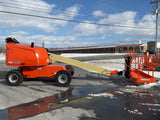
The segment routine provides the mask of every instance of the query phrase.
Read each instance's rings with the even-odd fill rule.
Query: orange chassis
[[[47,65],[45,66],[39,66],[41,67],[33,66],[29,66],[19,67],[16,69],[21,70],[22,70],[23,76],[23,77],[28,78],[33,78],[42,77],[46,77],[55,78],[55,76],[59,71],[64,70],[68,71],[70,73],[72,72],[64,66],[62,65]]]

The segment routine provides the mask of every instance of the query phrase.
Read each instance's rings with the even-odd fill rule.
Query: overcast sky
[[[153,10],[150,0],[26,0],[28,1],[20,0],[0,0],[0,44],[4,44],[4,39],[7,37],[14,37],[19,41],[23,43],[29,44],[34,41],[37,46],[41,46],[43,41],[45,42],[45,47],[52,48],[64,48],[68,47],[91,46],[110,46],[126,44],[138,44],[140,39],[143,43],[147,43],[148,41],[155,40],[155,16],[151,14]],[[16,13],[21,13],[29,15],[40,16],[40,17],[25,16],[7,13],[3,13],[4,11]],[[40,18],[42,17],[47,17],[52,19]],[[90,24],[86,23],[95,23],[100,25]],[[58,18],[59,20],[55,20]]]

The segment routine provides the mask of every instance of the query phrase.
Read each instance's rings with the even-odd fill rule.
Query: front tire
[[[20,70],[14,69],[10,71],[6,74],[6,83],[11,86],[19,86],[23,81],[23,76]]]
[[[61,71],[60,71],[56,74],[55,79],[56,85],[63,87],[68,86],[70,84],[71,80],[71,74],[67,71],[63,70]]]

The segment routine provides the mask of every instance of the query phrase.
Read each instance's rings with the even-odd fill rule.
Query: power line
[[[81,23],[95,25],[105,26],[120,27],[132,28],[139,29],[154,29],[152,28],[141,27],[129,26],[122,25],[112,24],[106,24],[96,23],[84,21],[73,20],[69,20],[65,19],[52,17],[46,16],[35,15],[22,13],[12,12],[8,11],[4,11],[0,10],[1,13],[11,14],[24,16],[35,17],[49,19],[63,21],[77,23]]]
[[[45,6],[37,4],[34,4],[30,2],[26,2],[25,0],[25,2],[21,0],[8,0],[12,2],[15,1],[16,2],[20,2],[27,5],[40,6],[46,7]],[[53,8],[59,11],[62,11],[64,9],[57,8]],[[80,14],[78,15],[86,16],[86,15]],[[71,9],[70,11],[72,11]],[[74,11],[73,12],[74,14]],[[87,16],[88,16],[89,15],[87,15]]]
[[[18,7],[17,4],[10,3],[4,2],[0,5],[1,6],[2,6],[6,7],[19,9],[28,10],[39,12],[48,13],[56,13],[57,15],[57,11],[52,11],[52,12],[48,10],[45,10],[45,8],[42,12],[42,10],[31,9],[36,7],[32,7],[28,6],[29,7],[25,8],[27,6],[22,7]],[[64,14],[63,11],[59,11],[61,10],[57,8],[59,13],[61,13],[61,16],[67,17],[65,16],[70,17],[75,17],[73,16],[75,15],[70,13],[70,15]],[[89,20],[93,20],[94,19],[82,17],[78,17],[81,19],[85,19],[84,18]],[[79,14],[77,15],[84,16],[88,16],[86,15]],[[7,5],[6,6],[6,4],[7,4]],[[14,6],[13,7],[13,5],[14,5]]]
[[[20,0],[8,0],[12,2],[14,2],[12,1],[19,2],[24,3],[22,4],[26,6],[24,7],[27,7],[28,9],[28,7],[33,8],[37,8],[35,7],[33,6],[39,6],[37,7],[40,8],[38,7],[43,8],[43,10],[48,10],[49,9],[44,9],[45,8],[45,6],[37,4],[34,4],[30,2],[24,2],[23,0],[23,2]],[[63,11],[61,10],[63,9],[55,8],[51,10],[53,10],[55,9],[56,11],[57,9],[56,13],[58,11],[59,12]],[[3,0],[3,3],[15,5],[17,6],[17,4],[5,2]],[[73,16],[75,12],[73,10]],[[32,5],[34,5],[32,6],[34,7],[29,6]],[[71,9],[70,11],[72,11]],[[41,6],[42,7],[40,7],[40,6]],[[51,11],[49,11],[49,12],[50,12]],[[47,12],[48,12],[48,11],[47,11]]]
[[[32,9],[28,8],[24,8],[15,6],[5,5],[0,5],[1,6],[5,7],[14,8],[22,10],[29,10],[37,12],[45,13],[49,13],[51,11],[44,11]],[[74,15],[69,15],[62,13],[61,12],[60,16],[67,17],[74,17]],[[90,18],[78,17],[80,19],[85,19],[94,21],[96,21]],[[56,12],[51,12],[54,13],[58,13]]]
[[[38,12],[47,13],[48,13],[52,11],[46,11],[38,10],[27,8],[20,7],[8,5],[3,4],[1,5],[0,6],[12,8],[14,8],[22,10],[29,10]],[[74,15],[69,15],[62,13],[59,15],[66,17],[74,17]],[[88,20],[94,20],[90,18],[80,17],[78,18],[83,19],[84,19],[84,18]],[[54,11],[51,13],[56,13],[58,12]]]
[[[44,10],[45,12],[51,12],[48,9],[46,9],[44,7],[40,7],[39,5],[29,6],[33,4],[27,5],[25,3],[24,6],[26,10],[28,8],[29,9],[29,8],[33,8],[32,10],[40,11],[36,9],[41,9],[41,11]],[[5,2],[4,0],[3,2],[0,2],[2,4],[4,5],[7,6],[7,5],[12,5],[13,6],[13,5],[16,6],[17,8],[18,6],[22,8],[19,4],[16,4],[11,2]],[[35,7],[35,6],[37,6]],[[23,3],[23,2],[22,2]],[[26,7],[27,7],[27,8]]]
[[[26,2],[25,0],[25,2],[21,0],[8,0],[12,2],[14,1],[15,2],[20,2],[26,4],[30,5],[28,6],[32,5],[38,7],[36,6],[40,7],[44,7],[42,8],[46,7],[46,6],[39,4],[34,4],[30,2]]]
[[[42,12],[47,13],[51,11],[44,11],[38,10],[27,8],[25,8],[14,6],[2,4],[3,5],[0,5],[1,6],[12,8],[21,9],[25,10],[29,10],[38,12]]]
[[[20,3],[36,6],[34,5],[39,6],[43,6],[38,4],[39,5],[35,4],[33,4],[33,3],[20,0],[9,0],[9,1],[22,2]],[[85,15],[83,14],[78,14],[79,16],[83,16],[85,19],[86,16],[89,17],[89,16],[92,17],[97,18],[97,17],[94,16],[90,14],[85,14]],[[57,8],[52,9],[54,10],[55,9],[59,11],[63,11],[63,9]],[[109,4],[112,6],[114,5],[109,2],[106,3]],[[102,16],[98,16],[99,19],[100,18],[105,18]],[[74,10],[72,14],[74,15],[75,11],[74,13]],[[120,8],[120,6],[117,7]],[[69,11],[72,12],[72,10]],[[103,1],[104,0],[102,0],[102,1]],[[105,0],[105,2],[106,2],[106,1]],[[124,9],[124,8],[123,7],[123,9]],[[70,12],[70,14],[71,14],[71,13]],[[89,18],[87,18],[87,19],[88,19]]]
[[[28,10],[39,12],[50,13],[56,13],[57,15],[57,11],[53,11],[53,12],[47,10],[45,11],[33,9],[30,8],[36,8],[34,7],[28,6],[26,7],[28,8],[23,8],[27,6],[22,7],[17,7],[18,4],[10,3],[2,1],[4,2],[2,4],[4,5],[0,5],[1,6],[13,8],[19,9]],[[79,16],[75,16],[76,17],[80,19],[82,19],[91,20],[95,22],[96,21],[97,23],[98,19],[102,18],[106,18],[104,17],[96,17],[95,19],[95,16],[91,15],[93,16],[81,14],[76,14],[79,15]],[[61,9],[56,8],[58,11],[58,12],[62,13],[60,15],[60,16],[69,17],[74,17],[74,16],[74,14],[68,13],[71,15],[63,14],[62,11],[59,10],[63,10]],[[89,16],[94,18],[79,17],[80,16],[86,16],[89,17]],[[17,2],[22,0],[9,0],[12,1],[14,1]],[[122,21],[123,23],[125,21],[120,20],[118,21],[121,22]],[[125,22],[128,22],[132,20],[128,20],[126,21]],[[27,3],[25,2],[20,2],[23,3]],[[15,6],[10,6],[10,5],[14,5]],[[32,4],[30,5],[34,5],[36,4]],[[29,3],[31,2],[26,2]]]
[[[22,1],[22,0],[8,0],[12,2],[15,1],[15,2],[20,2],[23,3],[24,5],[27,5],[27,7],[32,7],[30,5],[33,5],[33,6],[43,6],[44,7],[43,5],[39,5],[39,4],[34,4],[30,2]],[[84,14],[78,14],[79,16],[83,16],[79,18],[84,18],[89,20],[94,20],[90,18],[85,18],[85,17],[93,17],[93,18],[97,18],[98,19],[98,18],[105,18],[103,16],[98,16],[98,18],[92,15],[89,14],[86,14],[84,15]],[[63,11],[63,9],[60,9],[60,8],[55,8],[53,9],[54,10],[54,9],[57,10],[59,12]],[[72,10],[69,11],[73,13],[70,13],[70,15],[74,15],[75,12],[74,11],[72,12]],[[17,5],[17,4],[9,3],[9,4]],[[6,3],[3,1],[3,3]],[[113,4],[111,4],[112,6]],[[107,2],[108,5],[108,2]],[[106,1],[105,1],[106,2]],[[8,4],[8,3],[7,3]],[[109,3],[110,4],[110,3]],[[29,5],[29,6],[28,5]],[[119,7],[119,6],[118,6]],[[34,7],[33,7],[34,8]],[[44,9],[45,10],[45,9]],[[68,16],[68,15],[67,15]],[[129,20],[128,20],[129,21]]]

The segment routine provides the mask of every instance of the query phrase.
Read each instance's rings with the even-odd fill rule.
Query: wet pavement
[[[66,91],[52,96],[39,99],[32,102],[18,105],[4,109],[0,110],[0,115],[3,120],[16,120],[21,118],[25,118],[34,116],[38,114],[62,108],[63,107],[82,108],[86,110],[93,110],[96,115],[96,120],[112,119],[115,120],[129,120],[127,119],[134,120],[159,120],[160,118],[160,100],[159,87],[155,86],[152,87],[148,89],[143,86],[136,86],[132,85],[124,86],[113,86],[103,85],[99,85],[97,86],[89,86],[78,88],[70,88]],[[80,116],[80,120],[86,120],[84,119],[93,120],[92,116],[89,118],[84,116]]]

